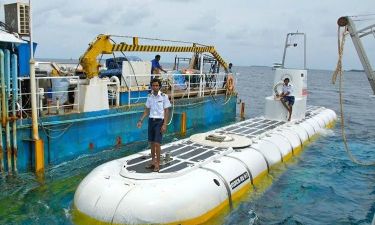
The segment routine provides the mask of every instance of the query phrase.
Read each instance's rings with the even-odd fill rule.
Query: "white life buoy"
[[[275,92],[275,96],[280,95],[282,92],[282,86],[284,85],[284,81],[287,77],[289,79],[289,83],[292,87],[293,85],[293,81],[291,75],[287,74],[284,74],[281,78],[281,80],[277,83],[274,85],[273,90]]]
[[[275,96],[277,96],[281,94],[282,92],[282,87],[284,83],[285,82],[281,81],[277,83],[276,84],[273,88],[273,90],[275,94]]]

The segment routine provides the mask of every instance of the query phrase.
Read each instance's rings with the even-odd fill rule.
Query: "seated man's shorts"
[[[159,119],[149,118],[148,131],[148,141],[150,142],[154,142],[161,143],[162,139],[161,127],[162,127],[164,121],[163,119]]]
[[[284,96],[283,98],[285,102],[287,102],[291,107],[293,105],[295,101],[295,97],[293,96]]]

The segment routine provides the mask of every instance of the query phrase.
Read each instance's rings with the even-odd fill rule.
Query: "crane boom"
[[[99,72],[99,64],[97,61],[97,57],[101,54],[111,54],[115,52],[185,52],[202,53],[206,52],[211,54],[219,63],[220,65],[224,67],[225,71],[228,71],[228,65],[215,49],[215,46],[197,46],[195,43],[191,46],[174,46],[152,45],[138,45],[138,37],[133,37],[133,43],[131,44],[122,43],[116,44],[111,42],[110,35],[104,35],[102,34],[97,36],[97,37],[94,41],[90,43],[89,47],[84,54],[80,58],[80,63],[83,69],[88,78],[91,78],[97,76]]]
[[[361,38],[373,33],[373,29],[375,28],[375,24],[373,24],[369,26],[359,30],[358,31],[353,21],[350,17],[340,17],[337,22],[340,27],[346,27],[350,34],[353,43],[359,57],[360,61],[367,76],[369,82],[375,96],[375,74],[374,70],[373,70],[369,59],[367,55],[364,47],[362,43]]]

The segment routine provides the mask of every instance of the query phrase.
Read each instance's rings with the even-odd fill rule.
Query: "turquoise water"
[[[273,170],[265,180],[273,182],[265,188],[259,188],[242,199],[237,205],[233,211],[209,223],[218,224],[371,224],[375,209],[375,167],[367,167],[359,166],[351,162],[345,152],[341,137],[339,121],[333,130],[326,130],[317,140],[312,143],[297,157]],[[0,180],[0,224],[73,224],[71,210],[74,192],[80,181],[95,167],[109,160],[131,154],[137,150],[146,148],[144,142],[119,149],[111,149],[97,154],[83,156],[75,160],[58,165],[49,169],[43,183],[38,182],[32,174],[21,174],[11,177],[3,176]],[[368,96],[372,93],[366,79],[365,74],[356,72],[345,73],[345,112],[346,130],[348,135],[349,145],[355,156],[362,160],[375,161],[374,149],[375,145],[375,122],[373,101]],[[246,104],[246,116],[250,117],[262,115],[264,108],[264,97],[272,92],[273,71],[269,68],[259,67],[242,67],[236,68],[241,74],[238,89],[241,98]],[[310,70],[308,74],[309,96],[308,104],[324,106],[333,109],[339,114],[338,92],[336,87],[330,84],[331,76],[331,71]]]
[[[334,129],[325,131],[322,136],[308,146],[301,155],[294,159],[292,163],[281,166],[270,174],[274,183],[258,197],[253,198],[249,196],[224,220],[224,224],[371,224],[375,211],[375,166],[369,167],[359,166],[351,162],[345,151],[341,136],[340,123],[339,120]],[[372,92],[364,73],[358,72],[345,72],[344,77],[344,114],[346,131],[350,149],[357,158],[368,161],[375,161],[375,134],[374,99],[368,98]],[[248,116],[260,115],[264,109],[263,96],[269,94],[271,89],[270,83],[273,79],[271,69],[250,67],[251,75],[241,75],[240,92],[245,102],[249,101],[247,105]],[[308,74],[309,96],[308,104],[324,106],[333,109],[339,116],[339,106],[338,87],[331,84],[331,71],[310,70]],[[256,85],[260,92],[256,93],[244,85],[250,83]],[[240,68],[241,73],[248,68]],[[243,92],[244,89],[249,91]]]

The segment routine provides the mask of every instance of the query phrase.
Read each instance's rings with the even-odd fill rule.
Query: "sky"
[[[337,19],[342,16],[375,15],[375,0],[318,0],[314,1],[298,0],[141,0],[44,0],[32,0],[33,26],[33,39],[38,43],[36,57],[43,58],[69,58],[77,59],[84,53],[90,43],[99,33],[134,36],[202,43],[208,45],[214,45],[220,54],[227,62],[231,62],[236,66],[246,66],[257,65],[270,66],[276,62],[281,62],[286,34],[297,31],[306,33],[307,39],[307,68],[334,70],[336,66],[338,57],[337,48]],[[351,42],[348,37],[345,45],[343,65],[345,69],[361,69],[362,67]],[[302,62],[303,53],[297,48],[303,46],[299,44],[295,49],[288,48],[287,60],[291,65]],[[375,50],[375,34],[365,40],[369,43],[366,47]],[[172,62],[174,55],[162,53],[162,62]],[[370,60],[375,66],[375,51],[368,52]],[[371,19],[375,23],[375,16],[356,17],[354,18]],[[4,13],[2,5],[0,11],[0,20],[4,21]],[[1,5],[14,2],[7,0],[0,0]],[[153,59],[152,55],[145,55],[144,60]],[[360,21],[365,24],[370,21]],[[140,44],[146,44],[141,39]],[[302,41],[298,39],[291,42]],[[126,42],[130,40],[117,40]]]

